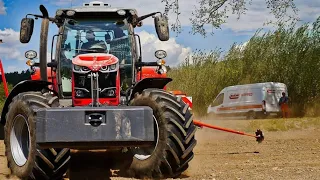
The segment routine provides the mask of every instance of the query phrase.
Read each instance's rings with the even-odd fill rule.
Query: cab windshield
[[[119,60],[121,64],[130,65],[132,62],[131,45],[131,40],[129,36],[129,30],[128,25],[125,24],[123,20],[98,19],[98,20],[89,19],[89,20],[84,19],[82,20],[66,20],[65,23],[62,42],[61,46],[60,63],[62,83],[63,93],[68,95],[72,93],[71,85],[72,59],[80,54],[93,53],[107,53],[115,55]]]

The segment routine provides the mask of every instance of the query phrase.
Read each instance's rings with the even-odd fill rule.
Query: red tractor
[[[165,60],[164,59],[167,55],[165,51],[163,50],[159,50],[155,52],[155,56],[160,60],[158,62],[162,64],[159,68],[158,66],[152,67],[153,66],[146,67],[142,67],[138,74],[137,75],[137,81],[139,81],[145,78],[166,78],[167,76],[167,71],[165,66],[162,66],[165,64]],[[189,109],[192,109],[192,98],[191,96],[187,96],[186,93],[183,92],[179,90],[175,90],[173,91],[168,91],[171,93],[177,96],[182,98],[182,99],[189,107]],[[30,66],[31,66],[31,79],[34,80],[41,80],[40,69],[33,65],[31,59],[29,59],[26,64]],[[54,72],[51,72],[51,68],[47,67],[47,75],[49,79],[50,82],[52,78],[51,76],[55,77],[56,76]],[[162,89],[166,90],[166,86]],[[30,50],[29,52],[26,53],[30,53]],[[35,53],[37,52],[32,52]]]
[[[137,81],[139,81],[145,78],[166,78],[167,76],[167,71],[165,65],[164,67],[165,62],[164,58],[167,56],[166,52],[163,50],[157,50],[155,53],[155,57],[159,59],[158,63],[163,65],[162,66],[158,66],[152,67],[153,66],[146,67],[142,67],[138,74],[137,75]],[[179,90],[175,90],[173,91],[168,91],[172,94],[182,98],[183,101],[187,104],[188,104],[190,111],[192,108],[192,98],[191,96],[187,96],[186,93],[183,92]],[[31,70],[31,79],[34,80],[41,80],[40,69],[35,66],[33,66],[32,61],[33,60],[29,59],[26,64],[32,67]],[[55,73],[51,72],[51,68],[47,68],[47,75],[49,79],[50,82],[52,78],[51,76],[55,77]],[[166,90],[166,86],[162,89]],[[35,53],[37,52],[32,52]]]
[[[70,149],[84,149],[88,150],[101,149],[116,150],[128,157],[126,170],[132,175],[139,177],[177,177],[188,168],[188,164],[194,157],[193,149],[196,144],[195,134],[196,130],[188,104],[176,96],[164,90],[165,86],[173,79],[165,77],[152,77],[140,78],[143,67],[150,66],[157,67],[157,73],[164,73],[164,68],[162,60],[155,62],[142,62],[140,37],[134,33],[134,29],[141,26],[143,19],[153,16],[157,35],[161,41],[167,41],[169,37],[168,18],[159,12],[138,16],[137,11],[133,9],[111,7],[101,2],[94,1],[90,3],[84,3],[82,7],[58,9],[54,17],[50,17],[45,7],[40,5],[41,15],[29,14],[21,20],[20,43],[28,43],[32,37],[34,24],[34,19],[29,16],[42,19],[40,35],[39,62],[34,62],[37,52],[30,50],[25,55],[32,70],[39,68],[40,76],[35,73],[32,79],[20,82],[13,89],[7,98],[1,114],[1,137],[5,144],[5,154],[12,173],[20,178],[43,179],[62,179],[69,167],[70,155]],[[48,29],[50,21],[59,28],[57,35],[53,36],[51,50],[54,54],[47,63],[47,47]],[[159,58],[162,51],[157,51]]]

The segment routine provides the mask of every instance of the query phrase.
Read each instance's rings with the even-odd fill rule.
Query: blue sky
[[[173,66],[186,57],[192,50],[199,49],[204,49],[209,50],[219,48],[226,51],[234,43],[242,44],[246,42],[257,29],[263,27],[263,22],[268,19],[273,19],[265,7],[265,0],[255,0],[253,4],[249,7],[249,11],[238,20],[236,15],[231,15],[226,24],[222,25],[222,29],[214,30],[214,35],[209,35],[205,38],[199,35],[192,35],[188,33],[191,29],[189,18],[192,10],[192,6],[197,4],[195,0],[180,0],[180,7],[181,13],[180,20],[183,27],[183,32],[176,37],[175,33],[171,32],[171,39],[167,42],[160,42],[156,37],[154,28],[152,18],[145,21],[142,27],[135,30],[140,34],[142,42],[144,60],[149,61],[154,61],[154,51],[158,49],[163,49],[168,52],[167,63]],[[28,68],[25,64],[24,52],[30,48],[38,52],[39,38],[39,29],[41,20],[37,20],[35,24],[35,30],[32,38],[30,44],[21,44],[19,41],[19,31],[21,19],[28,13],[39,13],[39,5],[42,4],[46,6],[51,16],[53,17],[57,8],[66,7],[82,5],[83,0],[67,0],[58,0],[54,1],[46,0],[35,0],[31,1],[21,0],[0,0],[0,37],[5,43],[0,45],[0,55],[6,72],[26,70]],[[320,0],[295,0],[299,9],[299,17],[305,22],[313,22],[320,14]],[[164,11],[164,5],[160,0],[130,0],[130,6],[137,9],[140,15],[156,11]],[[57,29],[54,24],[50,24],[50,30],[48,38],[48,52],[51,48],[51,40]],[[111,6],[123,7],[127,0],[108,1],[100,0],[106,2],[112,2]],[[170,14],[170,22],[176,18]]]

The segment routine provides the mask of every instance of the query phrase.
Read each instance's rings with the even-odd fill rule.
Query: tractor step
[[[89,147],[94,149],[97,148],[113,147],[146,146],[151,146],[154,141],[154,125],[153,112],[151,108],[146,106],[116,106],[108,106],[104,107],[81,107],[59,108],[52,108],[40,109],[37,111],[36,122],[36,142],[43,148],[80,148]]]

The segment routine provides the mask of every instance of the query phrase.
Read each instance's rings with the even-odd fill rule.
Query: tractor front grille
[[[112,72],[106,73],[98,72],[98,86],[100,91],[99,92],[99,98],[115,98],[116,96],[116,82],[117,72]],[[84,74],[77,73],[73,72],[74,80],[75,94],[75,98],[81,99],[85,99],[92,98],[91,77],[90,78],[91,72]]]

